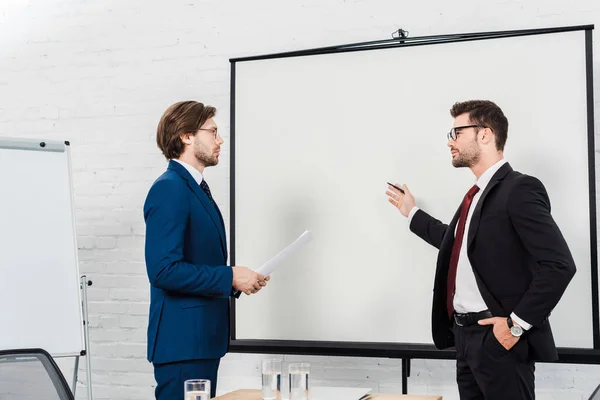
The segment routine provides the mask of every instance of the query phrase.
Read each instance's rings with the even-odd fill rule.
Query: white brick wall
[[[596,0],[529,0],[455,1],[405,2],[390,0],[304,0],[295,2],[271,0],[237,1],[195,0],[1,0],[0,11],[0,135],[70,140],[72,145],[77,226],[82,271],[95,282],[89,291],[94,393],[96,399],[153,399],[153,379],[150,365],[145,360],[145,331],[148,302],[148,288],[143,261],[144,226],[141,209],[148,187],[166,165],[154,142],[156,124],[165,107],[181,99],[198,99],[215,105],[220,111],[218,116],[226,142],[221,165],[206,173],[228,220],[228,184],[229,58],[386,38],[397,28],[407,29],[412,37],[440,33],[518,29],[596,23],[600,22],[600,3]],[[285,361],[308,359],[316,366],[313,378],[316,384],[366,386],[382,392],[400,392],[400,360],[288,356]],[[600,381],[600,366],[554,365],[538,365],[537,386],[540,399],[583,400]],[[457,399],[453,361],[414,360],[409,386],[412,393],[443,394],[445,399]],[[223,361],[220,376],[220,391],[241,387],[258,387],[260,355],[228,354]],[[81,372],[77,398],[85,398],[85,372]],[[600,91],[595,89],[596,119],[600,118]],[[596,89],[600,79],[600,61],[594,64]],[[596,39],[595,50],[597,60],[600,48]],[[67,371],[70,363],[61,362]]]

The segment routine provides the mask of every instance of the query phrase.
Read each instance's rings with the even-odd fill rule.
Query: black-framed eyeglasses
[[[474,127],[487,128],[487,126],[480,124],[475,124],[471,125],[466,125],[462,126],[454,127],[447,133],[447,136],[448,140],[456,140],[457,136],[461,133],[460,130],[463,129]]]
[[[217,136],[219,136],[217,128],[199,128],[199,130],[201,130],[208,131],[212,133],[214,137],[214,139],[217,139]]]

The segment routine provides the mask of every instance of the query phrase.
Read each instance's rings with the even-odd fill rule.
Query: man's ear
[[[192,143],[191,135],[190,133],[187,133],[180,135],[180,138],[182,142],[183,143],[189,145],[193,144]]]
[[[481,139],[484,144],[486,144],[494,140],[492,131],[488,128],[483,128],[482,131],[482,135]]]

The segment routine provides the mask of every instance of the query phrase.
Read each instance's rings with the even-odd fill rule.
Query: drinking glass
[[[280,360],[272,359],[266,359],[262,361],[262,400],[281,400],[281,375],[282,369]]]
[[[210,380],[202,379],[193,379],[184,381],[184,400],[209,400],[211,391]]]
[[[292,363],[289,367],[289,384],[290,400],[308,400],[310,397],[309,381],[310,369],[310,363]]]

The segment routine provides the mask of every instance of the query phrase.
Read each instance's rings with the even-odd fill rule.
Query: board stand
[[[82,299],[83,321],[84,331],[85,349],[81,351],[81,355],[75,357],[74,371],[72,392],[74,397],[76,393],[77,381],[80,357],[85,355],[86,361],[86,366],[87,380],[86,384],[87,390],[87,399],[92,400],[92,383],[90,342],[89,335],[89,319],[87,299],[87,287],[92,285],[92,281],[87,279],[86,274],[80,277],[80,288],[82,292]]]

